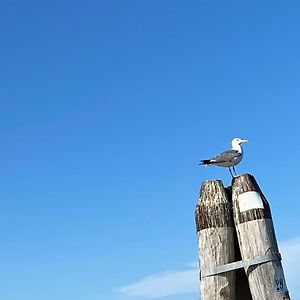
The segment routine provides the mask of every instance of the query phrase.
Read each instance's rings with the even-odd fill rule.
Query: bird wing
[[[230,162],[234,161],[234,160],[240,156],[241,156],[241,153],[236,150],[229,150],[221,153],[217,156],[210,159],[210,163],[215,163]]]

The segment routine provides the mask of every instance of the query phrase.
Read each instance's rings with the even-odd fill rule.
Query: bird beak
[[[240,140],[240,144],[243,143],[247,143],[249,141],[247,140],[243,139],[245,140]]]

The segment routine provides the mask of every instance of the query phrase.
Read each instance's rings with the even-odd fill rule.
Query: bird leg
[[[237,176],[235,168],[235,166],[233,166],[233,170],[236,177]]]
[[[232,177],[233,179],[234,177],[232,173],[230,166],[229,168],[230,173]]]

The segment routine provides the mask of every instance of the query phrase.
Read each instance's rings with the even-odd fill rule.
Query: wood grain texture
[[[245,272],[244,269],[237,269],[236,271],[235,269],[236,279],[236,284],[235,282],[236,288],[236,299],[239,300],[253,300],[250,290],[248,281],[248,277],[247,277]],[[242,260],[236,231],[235,230],[234,238],[235,258],[236,262]],[[231,198],[231,193],[230,195],[230,200]]]
[[[231,205],[229,199],[221,181],[217,180],[211,180],[203,183],[200,191],[198,203],[196,207],[195,217],[196,221],[198,243],[199,257],[201,271],[208,270],[214,267],[223,265],[235,261],[234,244],[234,231],[231,210]],[[235,300],[235,272],[232,271],[220,274],[203,278],[201,284],[201,300]]]
[[[264,255],[271,253],[278,253],[278,249],[269,203],[261,191],[254,177],[248,174],[243,174],[233,179],[232,186],[233,213],[238,239],[242,259],[249,259]],[[278,260],[258,265],[252,266],[245,270],[248,277],[249,285],[253,300],[290,300],[286,285],[281,262]],[[246,192],[257,192],[260,197],[263,208],[256,208],[250,205],[251,199],[250,194]],[[249,210],[241,209],[241,200],[246,201],[249,194]]]

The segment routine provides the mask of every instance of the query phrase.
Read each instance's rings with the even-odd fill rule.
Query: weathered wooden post
[[[245,262],[249,261],[249,266],[244,267],[247,274],[251,293],[253,300],[290,300],[289,294],[287,288],[281,263],[269,205],[265,197],[261,191],[254,177],[248,174],[244,174],[234,178],[232,184],[232,192],[234,219],[242,258]]]
[[[231,204],[221,181],[219,180],[208,180],[203,183],[199,195],[199,199],[196,208],[195,215],[197,231],[199,257],[201,272],[201,300],[235,300],[235,271],[231,271],[217,274],[214,275],[213,268],[215,267],[222,266],[235,260],[234,245],[234,232],[231,208]]]

